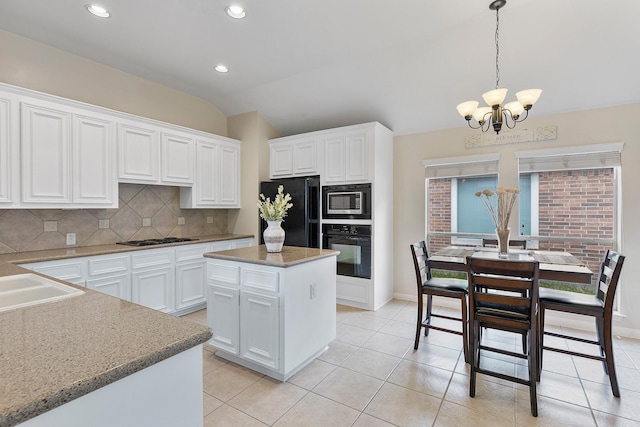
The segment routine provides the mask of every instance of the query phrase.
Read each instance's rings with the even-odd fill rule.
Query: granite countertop
[[[215,234],[217,235],[199,236],[195,236],[198,240],[139,247],[116,244],[99,245],[79,247],[70,247],[57,249],[23,252],[19,252],[0,254],[0,262],[6,262],[14,264],[22,264],[26,263],[48,261],[78,257],[109,254],[114,253],[151,249],[164,247],[203,243],[246,238],[252,238],[255,236],[248,234]]]
[[[211,336],[210,328],[82,287],[85,293],[77,297],[0,312],[0,427],[13,426],[207,341]],[[119,245],[105,245],[5,254],[0,255],[0,277],[31,272],[14,264],[105,254],[154,248],[253,237],[249,235],[226,234],[209,236],[197,236],[200,240],[148,247],[134,247]]]
[[[267,253],[265,245],[264,245],[207,253],[203,255],[209,258],[251,263],[279,267],[288,267],[326,257],[339,255],[339,251],[324,249],[284,246],[281,253]]]

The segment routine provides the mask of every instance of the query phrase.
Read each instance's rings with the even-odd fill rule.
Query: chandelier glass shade
[[[496,11],[496,29],[495,34],[496,56],[496,88],[492,90],[485,92],[482,96],[487,105],[483,107],[479,107],[479,101],[468,101],[458,104],[457,109],[460,114],[464,117],[470,127],[474,129],[480,129],[486,133],[491,127],[498,134],[502,128],[503,124],[511,129],[515,127],[516,123],[524,121],[528,116],[528,112],[539,98],[541,94],[542,90],[538,89],[528,89],[516,93],[517,101],[510,102],[503,106],[503,103],[507,95],[508,89],[499,87],[500,74],[499,69],[499,9],[506,5],[506,0],[495,0],[490,4],[489,8]],[[474,126],[471,121],[473,119],[478,123]]]

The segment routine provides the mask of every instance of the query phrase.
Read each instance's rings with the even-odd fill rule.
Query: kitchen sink
[[[32,273],[0,277],[0,311],[4,311],[27,306],[56,301],[84,294],[84,291]]]

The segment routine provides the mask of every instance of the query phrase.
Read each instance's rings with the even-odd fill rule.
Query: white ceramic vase
[[[284,244],[285,236],[285,232],[281,225],[281,221],[267,221],[268,225],[267,229],[264,230],[263,235],[264,240],[267,251],[272,253],[277,252],[281,252]]]

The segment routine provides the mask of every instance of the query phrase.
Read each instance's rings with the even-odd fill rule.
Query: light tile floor
[[[479,374],[475,398],[469,398],[468,368],[464,361],[460,336],[432,331],[428,337],[422,336],[418,351],[413,349],[417,305],[410,302],[394,300],[374,312],[337,305],[337,336],[327,351],[286,382],[280,382],[216,357],[214,349],[205,344],[203,350],[204,426],[427,426],[544,426],[615,427],[640,426],[640,341],[626,338],[615,339],[615,355],[622,398],[614,398],[600,362],[549,352],[544,353],[544,368],[538,388],[539,417],[535,418],[530,415],[528,388],[523,386]],[[502,371],[524,375],[525,360],[515,362],[504,356],[483,359]],[[518,348],[521,337],[495,333],[491,338],[505,346]],[[206,309],[184,317],[206,324]],[[554,345],[563,345],[575,348],[578,344],[555,341]]]

